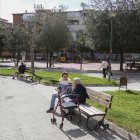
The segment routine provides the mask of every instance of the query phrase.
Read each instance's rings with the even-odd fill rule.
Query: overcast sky
[[[50,9],[52,9],[54,6],[57,7],[62,4],[66,6],[68,6],[68,10],[80,10],[81,8],[80,6],[81,2],[88,3],[89,3],[90,0],[0,0],[0,17],[6,19],[10,21],[8,22],[12,22],[13,21],[12,14],[15,13],[21,13],[25,12],[26,9],[29,12],[33,12],[34,10],[33,5],[36,4],[42,4],[45,8]]]

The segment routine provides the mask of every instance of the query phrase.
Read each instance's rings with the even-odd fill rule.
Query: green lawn
[[[140,137],[140,90],[139,92],[133,91],[116,91],[114,92],[105,92],[112,95],[113,95],[112,107],[111,110],[109,110],[107,117],[108,120],[114,123],[120,127],[125,129],[125,130],[135,134],[136,135]],[[93,105],[100,108],[100,109],[102,108],[98,106],[94,103],[88,100],[87,103],[91,105]]]
[[[6,68],[8,69],[3,68],[1,69],[0,70],[0,75],[7,76],[12,76],[14,74],[15,70],[14,69],[10,69]]]
[[[111,81],[109,82],[108,80],[101,78],[86,76],[81,74],[73,73],[69,73],[69,78],[72,79],[75,77],[79,77],[81,80],[83,84],[88,85],[117,85],[115,81]],[[42,82],[44,83],[48,83],[48,84],[52,83],[54,84],[58,83],[58,80],[61,76],[61,72],[56,72],[40,71],[36,71],[36,76],[41,77],[43,78]]]
[[[114,81],[110,81],[110,82],[106,79],[93,77],[87,76],[85,76],[81,74],[73,73],[69,73],[69,76],[71,79],[75,77],[79,77],[81,80],[83,84],[88,85],[106,85],[106,86],[110,85],[114,86],[118,84]],[[36,70],[35,75],[35,79],[39,78],[41,79],[41,83],[48,84],[57,84],[59,79],[61,76],[61,72],[47,71]],[[7,76],[12,76],[14,74],[15,70],[13,69],[2,69],[4,68],[0,69],[0,75]]]

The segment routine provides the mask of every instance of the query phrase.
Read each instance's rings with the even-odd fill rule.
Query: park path
[[[115,73],[114,72],[113,77],[110,77],[114,80],[115,80],[119,81],[120,77],[124,75],[126,75],[128,78],[128,84],[127,89],[130,90],[140,91],[140,73],[134,74],[133,73],[131,74],[132,73],[126,74]],[[89,89],[99,91],[114,91],[119,90],[119,87],[88,87]],[[102,78],[102,74],[100,73],[86,73],[83,75],[87,75],[93,77],[91,76],[96,77]],[[126,87],[121,87],[121,90],[126,90]]]
[[[76,63],[55,63],[53,69],[62,69],[62,70],[64,69],[70,71],[79,71],[80,69],[80,64]],[[92,70],[96,71],[99,71],[99,67],[101,66],[101,63],[84,63],[82,66],[82,70],[87,71],[94,71]],[[44,69],[46,68],[46,62],[41,62],[35,61],[35,67],[41,68]],[[4,67],[8,66],[10,67],[14,67],[14,63],[10,61],[5,62],[7,61],[4,62],[3,64],[1,61],[0,65]],[[119,63],[112,63],[112,70],[119,70]],[[31,67],[31,62],[26,62],[26,65],[27,67]],[[125,69],[125,65],[124,63],[124,67]]]
[[[88,132],[84,125],[82,123],[81,127],[77,126],[66,120],[64,122],[64,127],[62,132],[57,126],[51,124],[50,119],[52,116],[52,114],[46,114],[46,109],[48,108],[50,100],[51,94],[55,92],[55,88],[42,85],[35,83],[32,84],[23,82],[18,80],[13,80],[9,77],[0,77],[0,140],[57,140],[88,140],[122,140],[123,138],[115,133],[109,130],[107,131],[102,130],[102,129],[96,132]],[[57,117],[58,124],[60,124],[60,119],[61,118]]]

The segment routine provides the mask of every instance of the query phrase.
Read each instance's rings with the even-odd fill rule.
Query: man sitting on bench
[[[21,64],[18,68],[18,74],[24,74],[24,73],[26,69],[26,67],[24,63],[22,61]],[[16,73],[13,77],[14,80],[16,76]]]
[[[78,95],[78,99],[80,104],[81,104],[85,103],[87,98],[89,99],[89,97],[87,93],[86,89],[81,83],[80,78],[77,78],[77,77],[73,79],[73,88],[72,93],[73,95],[76,94]],[[65,100],[65,102],[67,102],[71,101],[71,98],[68,99],[67,97]]]
[[[89,97],[87,93],[86,89],[81,83],[80,78],[77,78],[77,77],[73,79],[73,86],[74,90],[73,88],[73,93],[75,93],[79,95],[79,102],[80,104],[85,103],[87,97],[89,100]]]

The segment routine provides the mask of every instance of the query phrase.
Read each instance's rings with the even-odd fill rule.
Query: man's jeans
[[[54,93],[56,94],[52,94],[50,106],[50,108],[54,108],[55,104],[55,101],[58,96],[58,93]]]
[[[52,94],[50,106],[50,108],[54,108],[55,104],[55,101],[58,96],[58,93],[54,93],[56,94]],[[64,97],[66,95],[64,94],[60,97]]]

